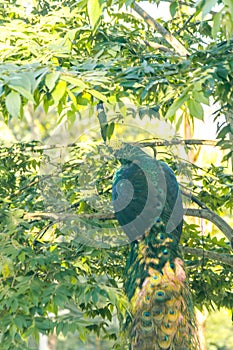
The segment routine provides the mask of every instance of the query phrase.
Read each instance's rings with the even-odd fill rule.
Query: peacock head
[[[138,160],[145,154],[139,146],[137,146],[137,144],[132,145],[127,143],[122,143],[120,147],[114,149],[112,147],[114,156],[124,165],[129,164],[136,160]]]

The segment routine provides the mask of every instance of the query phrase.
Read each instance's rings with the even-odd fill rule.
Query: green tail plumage
[[[176,350],[181,350],[196,349],[193,323],[194,317],[182,259],[177,251],[171,246],[172,242],[171,238],[167,237],[161,232],[156,234],[154,229],[152,232],[147,233],[142,241],[133,244],[130,256],[127,263],[126,270],[126,279],[125,288],[131,304],[131,316],[132,320],[129,326],[129,336],[132,350],[159,350],[163,349]],[[163,243],[161,243],[161,235],[163,238]]]
[[[183,213],[182,201],[177,181],[173,172],[165,163],[155,160],[137,147],[128,145],[115,153],[120,160],[123,166],[116,172],[113,184],[113,204],[116,217],[131,242],[130,253],[127,259],[125,278],[125,290],[131,305],[130,316],[126,323],[131,350],[194,350],[198,349],[195,333],[194,316],[190,294],[185,274],[184,265],[178,245],[182,231]]]

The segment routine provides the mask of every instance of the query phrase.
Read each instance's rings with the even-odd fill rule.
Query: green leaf
[[[179,118],[175,125],[176,131],[178,131],[180,127],[184,117],[183,112],[179,117]]]
[[[107,134],[106,135],[108,140],[110,140],[113,134],[115,126],[115,124],[116,123],[112,122],[108,125],[107,132]]]
[[[89,16],[90,23],[93,29],[96,27],[96,23],[97,24],[102,13],[103,7],[103,5],[100,0],[88,0],[87,5],[88,16]]]
[[[57,84],[55,88],[52,93],[52,96],[54,100],[54,103],[57,105],[60,101],[64,95],[65,94],[67,85],[65,81],[61,81],[61,79]]]
[[[217,136],[218,140],[219,138],[222,139],[226,136],[226,134],[231,132],[231,126],[229,125],[227,125],[223,127],[218,134]]]
[[[17,86],[9,84],[8,86],[13,90],[17,91],[18,92],[24,97],[28,100],[33,102],[34,103],[35,103],[33,95],[27,90],[20,86]]]
[[[226,80],[228,76],[228,71],[225,67],[221,66],[218,66],[216,70],[217,78],[219,77],[222,78],[221,81],[222,79]]]
[[[172,16],[173,19],[177,11],[178,7],[178,3],[179,2],[175,1],[171,3],[169,8],[171,16]]]
[[[27,72],[26,72],[22,74],[16,74],[10,77],[10,79],[8,85],[15,86],[19,86],[25,89],[26,90],[31,92],[32,90],[32,86],[35,85],[35,81],[34,77],[31,73]]]
[[[75,77],[70,76],[62,75],[60,79],[61,80],[63,80],[75,86],[79,87],[83,89],[87,89],[90,87],[82,81],[82,80]]]
[[[191,116],[192,116],[198,119],[203,120],[204,116],[204,113],[202,105],[198,102],[192,99],[189,99],[187,103]]]
[[[101,135],[104,141],[104,143],[107,139],[107,134],[108,126],[107,117],[104,109],[103,104],[101,101],[97,106],[97,115],[99,122],[101,131]]]
[[[228,40],[232,39],[233,29],[233,13],[231,14],[230,12],[226,12],[224,17],[225,27],[225,33],[227,40]]]
[[[77,109],[78,109],[78,106],[76,97],[71,90],[67,89],[67,91],[68,95],[73,103],[74,108]]]
[[[233,155],[233,152],[232,151],[230,152],[225,155],[224,156],[222,160],[222,161],[226,161],[230,159]]]
[[[92,300],[95,305],[97,304],[98,300],[98,294],[96,290],[94,290],[92,294]]]
[[[186,91],[182,93],[182,95],[174,101],[172,105],[169,108],[165,116],[166,120],[167,119],[175,115],[176,111],[186,102],[189,96],[188,97],[187,88]]]
[[[91,95],[104,102],[107,102],[107,100],[106,96],[105,96],[101,93],[100,92],[93,89],[89,90],[91,89],[87,90],[87,93],[88,91]]]
[[[11,91],[6,97],[5,101],[6,107],[7,110],[12,117],[17,117],[20,115],[21,103],[21,99],[19,93],[14,91]]]
[[[52,91],[54,89],[56,82],[58,79],[60,75],[60,72],[54,72],[56,73],[51,73],[46,75],[45,81],[45,85],[48,87],[49,91]]]
[[[217,1],[218,0],[205,0],[202,12],[202,20],[204,19],[207,14],[211,11],[212,7],[214,7],[216,5]]]
[[[221,10],[220,12],[215,13],[214,17],[213,15],[213,20],[212,35],[215,40],[216,38],[220,28],[220,25],[222,14]]]
[[[193,99],[201,103],[203,103],[207,105],[209,105],[209,98],[205,96],[203,92],[201,91],[199,91],[195,90],[195,86],[194,89],[192,92]]]
[[[233,1],[231,0],[223,0],[223,4],[224,2],[227,7],[228,5],[229,10],[229,14],[230,14],[232,18],[233,14]]]

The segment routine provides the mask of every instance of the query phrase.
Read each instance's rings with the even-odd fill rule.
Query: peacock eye
[[[157,294],[159,296],[163,296],[164,294],[164,292],[162,291],[158,291]]]
[[[158,315],[162,314],[162,311],[161,310],[157,310],[156,309],[155,314]]]
[[[168,254],[168,250],[166,249],[164,249],[163,254],[166,255]]]

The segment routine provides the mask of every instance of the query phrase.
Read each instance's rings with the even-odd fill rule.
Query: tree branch
[[[212,222],[213,223],[218,227],[229,240],[231,243],[233,239],[233,229],[227,224],[225,220],[224,220],[214,212],[209,209],[195,209],[187,208],[185,211],[185,215],[188,216],[197,217],[205,219]]]
[[[148,46],[156,50],[160,50],[161,51],[170,53],[174,55],[174,51],[171,50],[165,46],[151,41],[141,40],[143,39],[138,39],[138,42],[143,45]]]
[[[148,141],[137,143],[138,146],[139,144],[144,147],[160,147],[174,145],[194,145],[213,146],[217,146],[218,141],[213,140],[191,139],[184,139],[186,140],[178,139],[172,140],[170,141],[158,139],[159,140],[152,141]],[[43,145],[29,145],[25,144],[23,149],[28,152],[33,152],[46,150],[59,149],[63,149],[75,147],[79,146],[79,144],[81,148],[84,145],[81,143],[70,143],[72,144],[63,145],[59,144]],[[1,152],[1,150],[6,149],[6,147],[1,147],[0,145],[0,157],[7,156],[9,151],[5,152]],[[134,144],[133,142],[132,145]]]
[[[145,147],[157,147],[161,146],[180,145],[194,145],[213,146],[217,146],[218,141],[212,140],[191,139],[186,139],[182,140],[177,139],[177,140],[166,141],[166,140],[140,142],[140,146],[141,145]]]
[[[40,219],[50,220],[53,222],[59,222],[64,221],[67,219],[71,220],[84,219],[93,220],[91,219],[108,220],[114,220],[115,218],[114,213],[104,214],[106,215],[100,214],[84,214],[80,215],[70,214],[62,214],[50,213],[39,212],[35,213],[27,213],[24,215],[24,219],[29,220],[42,220]],[[182,246],[181,248],[185,253],[194,255],[221,262],[228,265],[233,266],[233,255],[229,254],[221,254],[211,251],[198,248],[186,247]],[[186,214],[193,216],[199,216],[201,211],[203,215],[203,210],[198,210],[198,215],[193,215],[197,212],[192,211],[197,209],[186,209]],[[229,225],[224,221],[224,225],[232,231]],[[206,213],[207,210],[204,210],[204,215],[202,216],[207,216]],[[223,220],[215,214],[219,219]],[[223,225],[221,222],[221,228]]]
[[[133,8],[146,22],[147,24],[159,32],[164,38],[175,50],[180,56],[187,56],[190,54],[189,53],[183,45],[166,29],[156,21],[145,11],[136,3],[134,3]]]
[[[181,188],[181,193],[185,196],[189,198],[190,198],[191,201],[195,203],[200,207],[203,209],[205,209],[209,210],[209,208],[195,196],[193,194],[189,193],[182,189]]]
[[[201,248],[183,247],[182,248],[182,249],[185,253],[198,256],[200,257],[209,259],[221,262],[222,263],[226,264],[232,267],[233,265],[233,255],[229,254],[220,254],[212,251],[200,249]]]
[[[116,220],[114,213],[99,214],[93,213],[95,214],[68,214],[50,213],[38,212],[36,213],[27,213],[23,216],[25,220],[50,220],[54,222],[61,222],[67,220],[83,220],[81,219],[91,220],[95,219],[103,221],[110,220]],[[194,209],[188,208],[184,210],[184,216],[189,216],[202,218],[210,221],[218,227],[222,232],[229,240],[231,243],[233,240],[233,229],[219,216],[215,213],[209,209]]]

